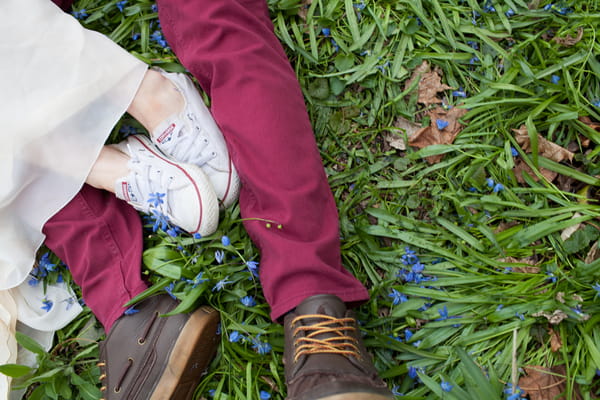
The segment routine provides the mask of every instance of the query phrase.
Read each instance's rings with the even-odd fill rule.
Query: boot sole
[[[150,400],[184,400],[191,399],[200,378],[206,373],[206,369],[216,353],[219,337],[217,333],[218,323],[220,319],[217,311],[207,306],[203,306],[191,314],[173,347],[163,374],[157,384]]]

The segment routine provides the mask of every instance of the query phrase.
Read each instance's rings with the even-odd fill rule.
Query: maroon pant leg
[[[262,0],[159,0],[159,16],[165,36],[182,63],[198,80],[211,97],[213,115],[225,135],[232,158],[242,181],[240,205],[246,229],[261,252],[260,277],[265,296],[272,309],[271,317],[276,320],[308,296],[325,293],[335,294],[347,302],[365,301],[369,293],[341,264],[337,209],[326,177],[297,79],[280,43],[274,34],[266,3]],[[270,228],[261,219],[276,221]]]
[[[83,299],[107,331],[124,311],[123,305],[148,287],[141,279],[142,229],[138,213],[126,203],[116,198],[113,194],[84,185],[81,191],[60,211],[56,214],[44,225],[43,232],[46,236],[45,244],[68,266],[75,282],[81,286]]]

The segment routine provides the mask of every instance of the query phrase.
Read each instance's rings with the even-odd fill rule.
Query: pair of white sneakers
[[[139,211],[152,215],[158,226],[174,225],[192,234],[208,235],[217,230],[220,207],[229,207],[239,196],[239,178],[228,152],[224,138],[192,81],[186,75],[159,70],[161,74],[171,81],[184,98],[185,104],[182,111],[166,119],[148,137],[140,134],[131,136],[114,146],[131,157],[128,165],[130,173],[115,182],[115,193],[117,197],[126,201]]]

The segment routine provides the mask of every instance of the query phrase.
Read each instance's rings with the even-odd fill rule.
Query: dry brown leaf
[[[436,70],[429,72],[425,73],[421,78],[418,88],[418,102],[427,105],[443,103],[441,99],[437,97],[437,94],[445,90],[452,89],[452,87],[441,83],[441,77]]]
[[[526,173],[530,176],[537,182],[539,179],[537,175],[533,171],[523,160],[519,159],[515,163],[515,168],[514,166],[513,171],[518,182],[522,184],[525,183],[525,179],[523,177],[523,173]],[[549,182],[554,181],[558,175],[558,173],[540,167],[539,171],[544,178]]]
[[[540,268],[538,267],[514,267],[513,266],[512,271],[518,273],[523,273],[536,274],[540,272]]]
[[[387,142],[389,146],[398,150],[405,150],[406,146],[405,141],[403,137],[398,135],[391,132],[387,132],[384,136],[385,141]]]
[[[581,40],[583,36],[583,27],[579,27],[577,32],[577,36],[575,37],[570,36],[572,35],[567,35],[563,38],[555,37],[552,40],[559,44],[559,45],[567,47],[573,46]]]
[[[566,372],[564,366],[556,366],[551,368],[547,368],[540,366],[526,366],[524,369],[527,375],[521,377],[518,383],[519,387],[525,391],[531,400],[553,400],[565,398],[561,394],[566,390]],[[573,393],[576,400],[581,400],[582,397],[576,384]]]
[[[596,122],[594,122],[587,116],[582,116],[577,119],[581,122],[582,122],[587,125],[592,129],[596,130],[596,131],[600,132],[600,123]]]
[[[564,297],[565,293],[559,291],[556,296],[556,300],[563,304],[565,303]]]
[[[586,264],[590,264],[600,258],[600,242],[596,241],[592,247],[590,249],[584,261]]]
[[[578,230],[583,226],[580,222],[577,224],[573,225],[564,229],[561,233],[561,238],[564,242],[565,241],[569,238]],[[576,212],[571,219],[575,219],[581,217],[581,214],[580,214]]]
[[[416,132],[422,128],[421,125],[412,122],[402,117],[398,117],[394,123],[394,126],[399,129],[410,139]],[[399,135],[392,132],[389,132],[384,135],[384,138],[389,145],[393,148],[400,150],[406,150],[406,144],[404,139],[404,135]]]
[[[468,110],[455,107],[447,110],[441,107],[436,107],[435,109],[428,112],[431,122],[430,126],[422,128],[409,138],[409,145],[419,148],[424,148],[436,144],[451,144],[463,127],[459,120]],[[432,164],[439,162],[443,158],[443,154],[427,157],[427,161]],[[448,124],[444,129],[440,130],[435,122],[439,119],[445,120]]]
[[[420,80],[422,75],[430,71],[430,66],[428,62],[423,60],[422,64],[415,68],[410,78],[405,82],[404,88],[405,92],[416,80]]]
[[[550,340],[550,344],[552,352],[556,352],[562,348],[562,341],[559,334],[553,329],[551,327],[549,330]]]
[[[568,318],[568,315],[562,311],[557,309],[551,314],[544,311],[542,311],[532,314],[532,316],[536,317],[543,316],[548,319],[549,323],[553,325],[557,325],[558,324],[565,319]]]
[[[526,366],[524,369],[527,375],[520,378],[518,385],[522,389],[528,394],[530,400],[553,400],[559,397],[565,388],[565,378],[553,375],[552,369],[548,369],[541,366]]]
[[[297,15],[304,21],[306,21],[309,6],[312,4],[312,0],[302,0],[300,7],[298,10]]]
[[[549,141],[538,134],[538,151],[539,155],[550,159],[556,162],[561,162],[566,159],[572,161],[574,154],[566,149],[554,143]],[[524,124],[518,129],[513,129],[517,141],[523,150],[527,152],[531,152],[531,144],[527,129]]]

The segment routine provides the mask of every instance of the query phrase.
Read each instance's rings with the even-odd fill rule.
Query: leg
[[[80,192],[60,211],[45,224],[43,232],[46,236],[46,245],[62,260],[68,265],[76,283],[81,286],[84,300],[108,332],[113,324],[124,312],[123,305],[147,288],[141,277],[142,229],[139,216],[134,209],[107,192],[84,186]]]
[[[212,114],[222,130],[243,185],[240,194],[240,205],[247,230],[261,251],[261,281],[265,296],[271,307],[273,319],[278,319],[309,296],[324,293],[336,294],[346,302],[359,302],[369,298],[366,289],[341,266],[338,220],[337,212],[317,148],[299,84],[279,41],[275,37],[264,0],[182,1],[159,1],[159,15],[166,38],[182,62],[198,79],[212,99]],[[253,219],[275,220],[270,229],[265,223]],[[275,228],[280,223],[283,229]]]
[[[244,225],[261,251],[261,283],[275,321],[284,315],[286,343],[284,354],[288,400],[344,400],[355,399],[384,400],[393,398],[377,374],[362,342],[355,318],[343,303],[365,301],[368,297],[366,289],[341,266],[337,211],[322,165],[296,77],[273,30],[264,0],[181,1],[159,1],[159,15],[166,38],[181,61],[199,80],[212,99],[212,113],[224,134],[243,185],[240,194],[240,205],[244,218],[275,220],[282,225],[281,230],[250,219]],[[325,352],[314,345],[315,340],[326,342],[334,350]]]

